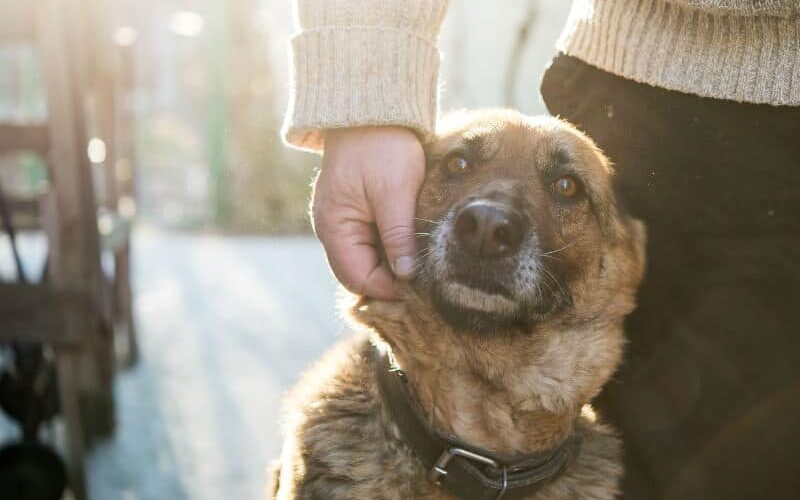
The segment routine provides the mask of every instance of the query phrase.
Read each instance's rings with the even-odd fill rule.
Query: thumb
[[[376,222],[380,239],[390,265],[395,275],[403,279],[409,279],[414,276],[416,268],[415,257],[416,251],[415,230],[413,222],[416,202],[416,190],[409,193],[396,193],[384,196],[374,208]]]

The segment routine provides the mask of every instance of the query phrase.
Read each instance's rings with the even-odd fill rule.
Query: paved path
[[[135,235],[133,256],[135,303],[142,357],[140,365],[119,375],[116,390],[118,406],[118,431],[112,440],[96,448],[90,458],[89,477],[92,500],[240,500],[264,498],[265,466],[280,453],[279,406],[283,393],[296,381],[300,372],[335,340],[343,328],[335,318],[334,296],[336,287],[327,270],[319,245],[311,238],[271,238],[203,236],[141,231]]]
[[[271,238],[199,236],[139,232],[134,244],[135,303],[143,360],[137,368],[120,376],[117,389],[119,430],[113,441],[97,449],[90,461],[90,481],[94,500],[208,500],[264,498],[265,465],[280,452],[279,407],[283,392],[295,382],[301,370],[324,351],[343,329],[335,320],[334,284],[328,273],[319,245],[312,238]]]

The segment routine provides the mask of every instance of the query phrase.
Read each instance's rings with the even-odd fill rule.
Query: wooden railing
[[[46,235],[48,251],[46,282],[40,283],[0,283],[0,344],[21,341],[41,342],[52,347],[56,359],[62,415],[65,423],[67,448],[66,457],[70,487],[76,500],[87,498],[84,474],[85,451],[97,438],[109,435],[114,429],[113,378],[115,370],[114,337],[122,334],[133,349],[129,361],[135,358],[135,338],[132,314],[129,272],[131,214],[118,211],[120,200],[132,197],[130,183],[121,183],[115,167],[121,162],[132,164],[131,140],[118,134],[132,129],[123,122],[131,118],[119,103],[129,84],[119,75],[130,75],[130,71],[117,71],[126,61],[114,43],[104,0],[0,0],[0,43],[31,44],[40,60],[47,99],[47,117],[44,123],[0,123],[0,155],[20,150],[37,152],[45,161],[48,173],[45,191],[26,198],[7,196],[15,226],[40,230]],[[107,153],[98,180],[85,151],[91,135],[103,141]],[[100,259],[104,251],[114,256],[114,274],[105,274]]]

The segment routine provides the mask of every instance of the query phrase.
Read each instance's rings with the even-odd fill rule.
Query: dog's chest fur
[[[294,395],[288,418],[288,440],[284,448],[279,485],[273,499],[449,499],[453,498],[426,479],[427,471],[403,441],[382,400],[365,336],[356,336],[343,342],[309,373],[299,387],[303,390]],[[578,456],[562,475],[529,498],[554,500],[571,499],[599,500],[612,498],[617,494],[619,478],[622,472],[620,442],[610,429],[581,416],[572,431],[584,436]]]

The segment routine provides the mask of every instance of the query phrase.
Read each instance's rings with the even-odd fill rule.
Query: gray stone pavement
[[[342,334],[343,326],[336,318],[334,295],[337,288],[327,269],[320,246],[311,237],[238,237],[186,234],[138,230],[134,237],[133,260],[136,318],[142,357],[137,367],[120,373],[116,383],[118,429],[113,439],[95,448],[89,460],[89,481],[92,500],[231,500],[264,498],[265,467],[280,451],[280,401],[302,371]]]

